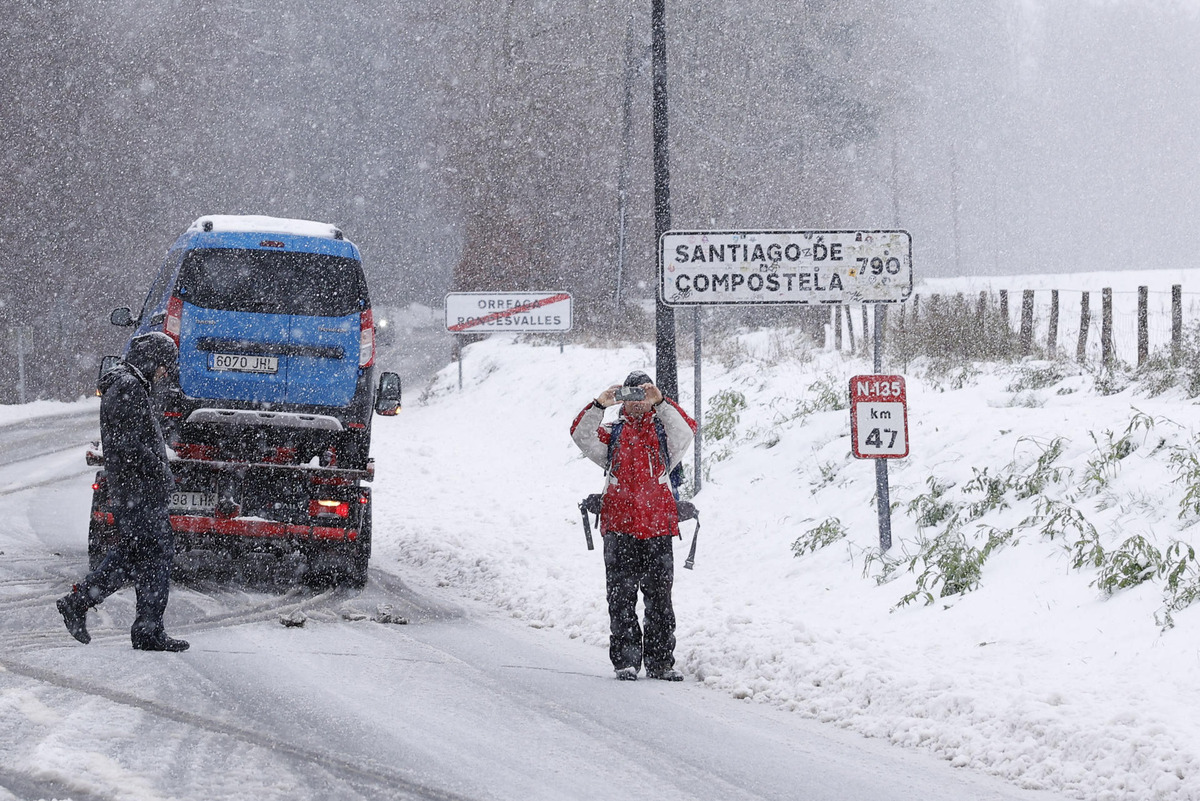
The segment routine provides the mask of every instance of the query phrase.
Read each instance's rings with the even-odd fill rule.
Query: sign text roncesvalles
[[[853,455],[858,458],[905,458],[909,453],[906,394],[904,378],[898,375],[860,375],[850,378],[851,435]]]
[[[835,231],[669,231],[660,238],[660,297],[665,305],[804,303],[876,303],[899,302],[911,295],[913,284],[910,234],[899,230],[839,230]]]
[[[453,333],[528,333],[569,331],[572,326],[572,297],[567,292],[465,292],[447,294],[445,300],[446,329]]]

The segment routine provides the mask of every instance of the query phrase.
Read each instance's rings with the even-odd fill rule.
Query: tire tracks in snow
[[[165,703],[67,676],[48,669],[38,667],[4,656],[0,656],[0,668],[31,680],[138,710],[156,717],[229,738],[272,753],[283,755],[301,765],[321,767],[335,777],[349,784],[368,798],[399,799],[406,801],[472,801],[469,797],[414,781],[364,758],[346,759],[329,752],[311,749],[285,740],[271,734],[173,707]],[[8,774],[0,773],[0,786]]]

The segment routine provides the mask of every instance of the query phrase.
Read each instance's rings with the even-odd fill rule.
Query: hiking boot
[[[81,603],[78,597],[73,593],[60,598],[55,604],[63,620],[66,628],[75,639],[81,643],[88,644],[91,638],[87,630],[86,623],[87,606]]]
[[[624,681],[636,681],[638,677],[638,669],[631,667],[626,667],[615,670],[615,676],[617,680]]]
[[[164,634],[158,637],[146,639],[137,639],[133,640],[132,645],[134,649],[148,651],[179,652],[186,651],[191,645],[186,641],[169,637]]]
[[[676,682],[683,681],[684,677],[682,673],[673,668],[666,668],[662,669],[647,669],[647,677],[653,679]]]

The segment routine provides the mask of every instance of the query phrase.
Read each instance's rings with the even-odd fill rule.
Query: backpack
[[[611,427],[611,434],[608,446],[605,475],[610,475],[614,469],[614,460],[619,451],[619,443],[621,431],[624,425],[624,420],[619,420]],[[669,455],[667,439],[665,428],[661,420],[655,416],[654,421],[655,429],[660,448],[660,453],[664,466],[669,465]],[[679,493],[678,489],[683,480],[683,474],[682,463],[670,470],[669,481],[672,494],[676,501],[679,502]]]
[[[693,569],[699,528],[700,524],[698,510],[692,502],[687,500],[680,500],[678,489],[683,479],[683,469],[681,464],[670,470],[669,481],[672,494],[675,499],[679,522],[695,519],[696,525],[690,550],[684,565],[685,569]],[[588,513],[595,515],[598,527],[603,499],[603,493],[588,495],[579,505],[582,516],[588,550],[594,549]],[[605,473],[606,479],[614,470],[614,461],[619,452],[620,435],[624,424],[624,420],[618,420],[611,428],[607,452]],[[669,465],[670,460],[666,433],[662,421],[655,417],[654,423],[663,465]]]

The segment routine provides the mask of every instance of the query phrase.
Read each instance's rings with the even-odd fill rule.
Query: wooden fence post
[[[1020,344],[1022,356],[1028,356],[1032,349],[1034,300],[1034,290],[1024,290],[1022,294],[1021,320],[1020,327]]]
[[[1137,336],[1137,364],[1139,368],[1145,364],[1149,356],[1148,313],[1148,286],[1138,286]]]
[[[1102,288],[1102,302],[1101,345],[1102,367],[1107,368],[1112,368],[1113,358],[1112,326],[1113,322],[1112,299],[1112,288]]]
[[[1078,363],[1084,363],[1086,359],[1087,350],[1086,350],[1088,331],[1090,324],[1090,293],[1087,291],[1083,291],[1081,297],[1081,310],[1079,332],[1076,353]]]
[[[1171,361],[1174,366],[1178,366],[1182,356],[1182,287],[1179,283],[1172,286],[1172,294]]]
[[[1048,349],[1048,358],[1052,359],[1056,358],[1058,329],[1059,309],[1059,290],[1056,289],[1051,291],[1051,304],[1048,325],[1049,323],[1047,351]]]

